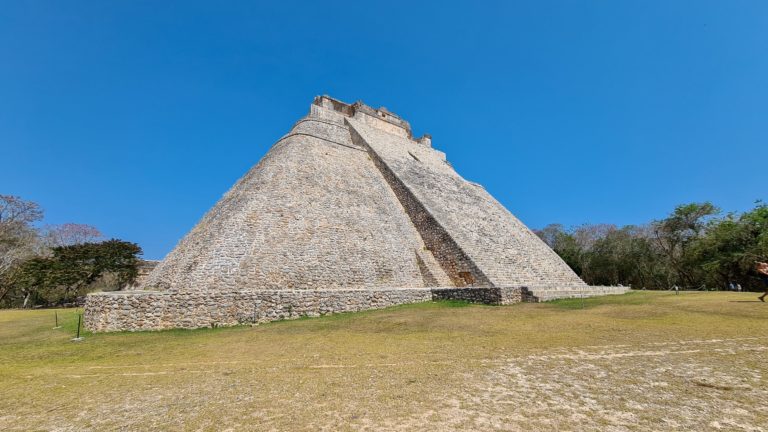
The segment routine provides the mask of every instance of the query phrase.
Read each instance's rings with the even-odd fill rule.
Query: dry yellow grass
[[[84,342],[69,342],[74,330],[75,310],[59,311],[66,321],[63,329],[53,330],[53,311],[0,311],[0,430],[550,430],[765,430],[768,420],[768,304],[757,303],[753,294],[719,293],[636,293],[586,300],[584,310],[578,300],[501,307],[432,302],[383,310],[227,329],[86,335]]]

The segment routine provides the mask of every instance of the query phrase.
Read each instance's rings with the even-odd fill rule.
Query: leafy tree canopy
[[[97,243],[85,243],[51,248],[51,256],[34,258],[25,262],[15,274],[16,283],[23,291],[32,293],[36,301],[49,304],[72,301],[88,292],[88,287],[106,274],[111,273],[117,276],[118,285],[123,286],[134,281],[137,275],[138,255],[142,252],[140,247],[134,243],[114,239]]]
[[[687,204],[676,207],[668,217],[642,226],[583,225],[568,230],[556,223],[536,232],[582,279],[591,284],[631,285],[636,288],[667,289],[675,285],[686,288],[725,289],[737,284],[746,289],[763,289],[754,270],[757,261],[768,261],[768,206],[758,200],[755,208],[742,214],[720,215],[720,209],[708,202]]]

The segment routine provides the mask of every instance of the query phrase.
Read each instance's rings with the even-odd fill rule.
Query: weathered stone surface
[[[86,305],[86,327],[98,331],[158,329],[177,327],[190,328],[243,323],[368,309],[434,299],[455,299],[501,304],[605,293],[612,290],[593,289],[584,284],[559,257],[479,185],[464,180],[452,169],[443,152],[433,149],[430,135],[413,139],[409,123],[385,109],[374,109],[361,103],[349,105],[325,96],[316,98],[308,114],[274,145],[261,161],[239,180],[146,278],[139,290],[123,293],[90,295]]]
[[[93,331],[139,331],[178,328],[192,329],[196,328],[265,323],[270,321],[383,308],[396,305],[439,300],[458,300],[495,305],[506,305],[526,301],[537,301],[552,300],[533,297],[525,287],[495,287],[463,288],[449,287],[445,288],[416,288],[365,290],[289,290],[181,291],[148,291],[108,292],[89,295],[86,300],[85,317],[86,327]],[[621,294],[627,291],[627,287],[592,287],[588,289],[558,292],[559,297],[576,297],[596,295]]]
[[[459,300],[485,304],[504,305],[518,303],[527,299],[527,290],[522,287],[490,287],[482,288],[438,288],[432,290],[433,300]]]
[[[159,261],[151,260],[140,260],[138,267],[138,273],[136,278],[134,282],[130,285],[124,288],[126,290],[134,290],[139,289],[145,282],[151,273],[159,263]]]
[[[362,123],[356,117],[346,119],[353,129],[353,141],[365,143],[411,198],[410,200],[418,203],[432,219],[431,225],[439,227],[446,233],[453,243],[446,255],[454,255],[453,260],[447,257],[449,268],[455,261],[465,268],[470,261],[475,269],[464,269],[471,272],[476,283],[480,285],[504,286],[526,284],[541,286],[555,286],[563,284],[586,286],[578,277],[554,252],[479,185],[469,182],[460,177],[446,161],[445,154],[417,143],[410,139],[392,135]]]
[[[412,287],[428,287],[420,265],[419,252],[426,247],[391,190],[375,168],[367,153],[353,144],[348,129],[339,121],[328,121],[341,114],[314,105],[313,112],[322,112],[321,118],[308,117],[298,122],[290,133],[280,140],[258,164],[231,189],[165,259],[145,282],[145,288],[160,290],[310,289]],[[439,267],[429,272],[444,280]]]
[[[431,299],[430,289],[415,289],[360,290],[220,290],[207,292],[183,291],[150,291],[126,293],[100,293],[87,296],[85,318],[88,328],[94,331],[118,331],[157,330],[173,328],[196,328],[267,322],[276,320],[297,318],[303,316],[319,316],[336,312],[349,312],[386,307],[394,305],[427,301]]]

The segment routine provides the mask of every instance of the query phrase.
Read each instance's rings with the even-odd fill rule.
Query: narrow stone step
[[[582,298],[609,295],[619,295],[628,292],[631,288],[619,286],[614,287],[594,286],[589,286],[585,287],[567,287],[545,288],[540,287],[528,289],[528,294],[525,301],[536,302],[540,302],[568,298]]]

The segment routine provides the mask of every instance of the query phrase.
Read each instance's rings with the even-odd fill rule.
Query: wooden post
[[[72,339],[71,340],[71,341],[78,342],[84,340],[82,339],[85,339],[80,336],[80,331],[82,318],[82,314],[78,314],[78,321],[77,326],[76,337]]]

